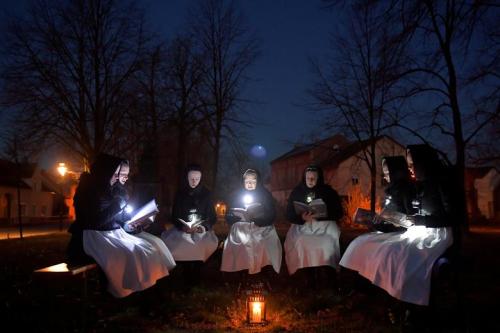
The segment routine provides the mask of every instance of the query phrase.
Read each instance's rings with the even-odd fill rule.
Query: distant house
[[[270,188],[273,196],[283,208],[291,191],[301,181],[304,168],[311,163],[317,164],[323,168],[326,183],[330,184],[343,198],[348,198],[355,188],[368,198],[370,191],[370,172],[367,165],[361,158],[364,150],[368,148],[370,141],[352,142],[342,135],[335,135],[322,141],[296,147],[271,162],[271,177]],[[380,136],[376,141],[377,185],[378,196],[382,197],[383,181],[381,169],[381,158],[384,156],[405,155],[405,147],[388,136]]]
[[[20,177],[19,185],[21,194],[20,206],[21,216],[29,218],[37,218],[46,217],[54,215],[55,202],[57,189],[57,185],[46,172],[42,170],[35,164],[23,164],[18,167],[14,163],[4,160],[0,160],[0,223],[9,223],[18,217],[18,198],[17,193],[18,181],[18,177]]]
[[[500,173],[495,167],[480,167],[476,168],[466,168],[466,186],[468,206],[469,213],[473,219],[480,218],[484,218],[491,220],[500,221]]]

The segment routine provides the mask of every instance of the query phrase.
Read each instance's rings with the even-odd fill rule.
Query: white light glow
[[[245,195],[244,195],[243,199],[243,203],[246,205],[248,205],[252,203],[253,201],[253,197],[251,195],[247,194]]]
[[[126,205],[124,209],[126,213],[130,213],[128,214],[133,213],[131,212],[135,209],[130,205]]]

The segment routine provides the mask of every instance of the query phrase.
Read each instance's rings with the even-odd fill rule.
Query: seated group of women
[[[284,241],[285,258],[289,275],[302,268],[325,266],[337,268],[341,266],[354,270],[398,299],[412,303],[424,305],[428,304],[432,264],[451,244],[453,239],[450,227],[453,222],[449,197],[439,178],[440,162],[436,152],[427,145],[408,146],[407,157],[388,157],[383,160],[383,169],[387,182],[385,209],[404,213],[414,226],[401,230],[388,227],[383,220],[376,225],[377,231],[359,236],[350,243],[342,258],[339,245],[340,230],[336,222],[344,215],[338,193],[324,182],[322,170],[314,165],[304,169],[302,182],[289,194],[286,216],[291,225]],[[106,274],[110,292],[118,298],[149,287],[167,274],[179,261],[196,262],[197,271],[191,271],[195,275],[199,274],[199,268],[218,247],[218,239],[212,229],[216,221],[216,215],[210,192],[200,184],[202,173],[198,165],[188,168],[175,198],[172,213],[173,227],[163,232],[160,238],[138,230],[124,230],[124,221],[129,218],[123,209],[127,199],[123,186],[128,177],[129,167],[126,161],[107,155],[100,155],[92,166],[90,173],[82,176],[74,200],[77,219],[69,229],[73,236],[69,245],[70,259],[77,260],[93,258]],[[259,273],[263,267],[270,265],[279,274],[283,250],[274,226],[276,212],[273,197],[262,185],[257,171],[250,169],[243,174],[242,188],[232,195],[227,205],[226,221],[231,226],[223,248],[221,271],[232,272],[247,270],[249,274]],[[321,219],[312,213],[297,214],[294,202],[308,203],[320,198],[328,209]],[[411,174],[417,181],[411,180]]]

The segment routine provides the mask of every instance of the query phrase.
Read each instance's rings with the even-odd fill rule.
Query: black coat
[[[409,215],[416,213],[416,209],[413,207],[412,203],[415,198],[416,194],[415,184],[408,180],[398,180],[390,183],[385,190],[385,196],[384,209],[403,213]],[[374,229],[383,232],[405,231],[407,229],[402,227],[397,227],[390,223],[378,223],[373,225]]]
[[[414,216],[416,225],[424,225],[427,227],[452,227],[456,222],[454,203],[453,197],[449,187],[437,180],[428,179],[417,183],[417,188],[416,201],[418,204],[418,214]]]
[[[108,183],[115,171],[123,160],[109,155],[102,154],[97,157],[96,162],[92,165],[90,173],[83,173],[80,178],[80,181],[74,196],[74,203],[76,219],[69,229],[69,231],[72,235],[67,250],[68,261],[72,263],[87,262],[91,259],[83,252],[83,230],[98,230],[102,231],[118,229],[127,217],[119,206],[123,206],[124,194],[122,189],[114,188]]]
[[[216,222],[216,214],[210,191],[201,185],[199,185],[194,189],[188,188],[184,188],[176,193],[172,210],[172,222],[177,229],[182,230],[184,225],[177,219],[182,219],[189,222],[191,214],[197,214],[199,219],[206,220],[201,224],[208,230],[210,230]]]
[[[294,224],[304,224],[305,222],[300,215],[296,214],[293,203],[295,201],[307,203],[307,197],[309,196],[313,199],[317,199],[321,198],[325,203],[327,207],[328,217],[317,219],[320,220],[330,220],[337,221],[342,218],[344,214],[340,198],[337,192],[327,184],[319,184],[312,188],[308,188],[305,184],[301,183],[293,190],[288,199],[286,214],[288,221]]]
[[[226,222],[231,225],[240,221],[240,218],[232,213],[231,208],[245,208],[243,197],[250,194],[253,198],[253,202],[260,203],[261,207],[259,210],[259,214],[254,217],[253,222],[260,227],[272,225],[276,216],[274,199],[269,191],[263,187],[257,186],[256,190],[250,191],[242,189],[233,193],[228,203],[226,214]]]

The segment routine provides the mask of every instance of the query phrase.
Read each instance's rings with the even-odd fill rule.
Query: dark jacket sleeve
[[[430,228],[444,227],[453,226],[454,220],[454,208],[452,194],[448,191],[440,184],[433,186],[427,183],[427,188],[424,194],[426,196],[421,199],[423,209],[430,213],[427,215],[415,215],[415,225],[424,225]]]
[[[288,221],[293,224],[303,225],[305,222],[300,215],[298,215],[295,211],[294,205],[293,202],[296,201],[300,201],[297,188],[295,188],[291,193],[289,197],[287,202],[286,215]]]
[[[117,197],[109,197],[102,195],[97,198],[95,206],[96,207],[95,214],[93,220],[94,226],[96,230],[110,230],[117,229],[121,221],[120,216],[122,210],[120,207],[121,198]]]
[[[240,221],[241,219],[240,217],[233,214],[232,209],[236,207],[236,201],[235,199],[238,195],[238,193],[233,193],[231,198],[228,202],[227,208],[226,210],[225,219],[227,223],[227,224],[231,225],[235,223]]]
[[[326,191],[325,202],[327,206],[328,214],[328,219],[331,220],[337,221],[341,219],[344,215],[344,213],[341,201],[339,196],[337,192],[329,186],[326,186]]]
[[[262,190],[262,195],[263,199],[261,203],[263,207],[258,212],[254,217],[253,222],[260,227],[272,225],[274,221],[276,213],[275,210],[275,206],[274,199],[270,193],[266,190]]]

